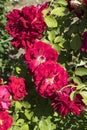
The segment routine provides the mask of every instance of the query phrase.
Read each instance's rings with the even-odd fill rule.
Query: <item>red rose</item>
[[[70,103],[70,99],[69,95],[63,92],[59,92],[61,91],[57,92],[57,93],[53,98],[52,100],[51,98],[52,102],[51,105],[54,109],[55,112],[59,112],[62,116],[63,118],[65,116],[70,112],[69,107]]]
[[[5,111],[0,111],[0,130],[8,130],[12,125],[13,120],[11,116],[9,116],[9,113]]]
[[[46,27],[46,25],[44,21],[43,15],[42,13],[43,9],[47,8],[47,4],[43,4],[45,5],[30,6],[26,6],[23,8],[22,9],[22,10],[15,9],[8,14],[7,15],[7,23],[6,27],[5,27],[8,32],[13,38],[12,42],[11,42],[14,46],[19,48],[20,47],[24,48],[24,49],[28,47],[29,45],[29,43],[31,43],[35,40],[42,37],[42,33],[45,31]]]
[[[83,2],[87,7],[87,0],[83,0]]]
[[[25,57],[25,61],[28,65],[30,71],[33,72],[38,66],[39,65],[47,61],[50,61],[48,62],[52,61],[56,62],[58,59],[58,55],[56,50],[51,47],[52,46],[41,41],[37,41],[39,42],[35,42],[32,47],[28,49],[24,57]]]
[[[36,91],[43,97],[45,98],[49,98],[51,96],[57,91],[58,91],[63,87],[66,85],[67,85],[68,81],[68,75],[66,71],[62,66],[51,61],[50,62],[46,62],[38,66],[36,70],[34,72],[34,79],[36,87]]]
[[[84,111],[85,107],[85,105],[82,101],[82,98],[80,94],[76,94],[73,100],[70,99],[70,96],[71,92],[75,91],[73,88],[69,87],[66,88],[62,91],[61,91],[54,93],[54,95],[50,98],[52,102],[51,106],[54,108],[54,111],[59,112],[62,116],[62,117],[66,116],[69,112],[71,112],[76,115],[80,115],[81,112]]]
[[[9,79],[8,87],[10,92],[13,94],[13,98],[16,100],[20,100],[24,98],[25,96],[26,94],[27,96],[27,90],[26,92],[27,87],[25,83],[25,80],[22,78],[18,78],[14,76],[11,76]]]
[[[5,85],[1,85],[0,88],[0,110],[7,110],[9,107],[11,102],[10,98],[10,94],[8,90],[8,86]]]

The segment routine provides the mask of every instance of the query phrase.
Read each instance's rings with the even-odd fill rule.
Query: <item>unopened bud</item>
[[[76,8],[81,6],[82,4],[82,0],[72,0],[70,1],[71,7]]]

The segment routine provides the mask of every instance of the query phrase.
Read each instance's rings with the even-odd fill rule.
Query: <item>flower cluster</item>
[[[12,42],[11,42],[15,47],[19,48],[21,47],[25,49],[24,60],[27,65],[28,65],[28,69],[32,76],[35,86],[36,91],[43,97],[45,98],[49,98],[51,100],[52,104],[51,104],[55,111],[59,112],[63,117],[67,115],[70,112],[74,113],[72,114],[80,115],[80,112],[84,110],[85,106],[83,102],[82,103],[82,98],[80,94],[76,94],[73,100],[71,100],[70,95],[76,89],[72,89],[68,84],[68,78],[69,76],[67,72],[64,67],[57,63],[58,59],[58,54],[56,50],[50,45],[44,42],[40,41],[41,36],[42,38],[42,33],[44,32],[46,28],[46,24],[45,24],[42,12],[44,9],[48,7],[48,3],[42,4],[44,5],[30,6],[25,7],[21,10],[16,9],[11,12],[7,15],[7,22],[6,29],[13,38]],[[25,89],[24,81],[21,77],[21,79],[14,78],[16,77],[12,77],[8,80],[10,80],[9,84],[9,92],[11,92],[12,93],[15,100],[23,99],[24,97],[27,93]],[[74,9],[71,6],[72,0],[67,0],[70,10]]]
[[[9,114],[7,110],[11,107],[11,101],[12,103],[11,96],[13,96],[13,99],[16,100],[20,100],[24,98],[27,93],[26,89],[26,85],[24,79],[22,78],[18,78],[14,76],[11,76],[9,79],[8,85],[0,85],[0,130],[8,130],[8,128],[10,128],[12,124],[13,120],[11,116],[9,116]]]

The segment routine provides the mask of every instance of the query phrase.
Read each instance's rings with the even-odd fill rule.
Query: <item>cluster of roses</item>
[[[77,16],[78,17],[80,18],[81,17],[85,14],[85,12],[87,9],[86,10],[87,6],[87,0],[66,0],[68,4],[67,7],[69,10],[74,12]]]
[[[45,24],[43,15],[42,11],[47,8],[48,8],[48,3],[44,3],[43,5],[31,6],[26,6],[20,10],[16,9],[15,9],[8,14],[7,17],[7,22],[6,29],[8,32],[13,38],[13,39],[11,42],[12,45],[18,48],[22,48],[25,50],[24,59],[26,63],[28,66],[28,70],[31,74],[33,78],[35,85],[36,90],[41,96],[45,98],[49,98],[51,100],[51,104],[55,111],[60,113],[63,117],[67,115],[70,111],[71,113],[79,115],[81,111],[84,111],[85,107],[84,103],[82,102],[82,98],[80,94],[76,94],[73,100],[71,100],[70,95],[70,94],[76,90],[76,87],[73,88],[69,85],[68,80],[68,74],[64,68],[59,64],[57,63],[58,59],[58,54],[56,50],[52,48],[52,46],[41,41],[42,35],[46,28],[46,24]]]
[[[12,99],[13,100],[20,100],[24,98],[27,93],[26,89],[26,85],[24,79],[22,78],[18,78],[14,76],[11,76],[9,79],[8,85],[3,85],[3,82],[1,78],[0,81],[0,130],[8,130],[8,127],[9,129],[12,125],[13,120],[11,116],[9,115],[8,110],[11,106]]]

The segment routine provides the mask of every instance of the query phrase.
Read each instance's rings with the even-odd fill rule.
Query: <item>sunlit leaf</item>
[[[53,28],[57,27],[58,23],[57,23],[56,19],[50,16],[46,16],[45,19],[45,21],[48,27]]]

